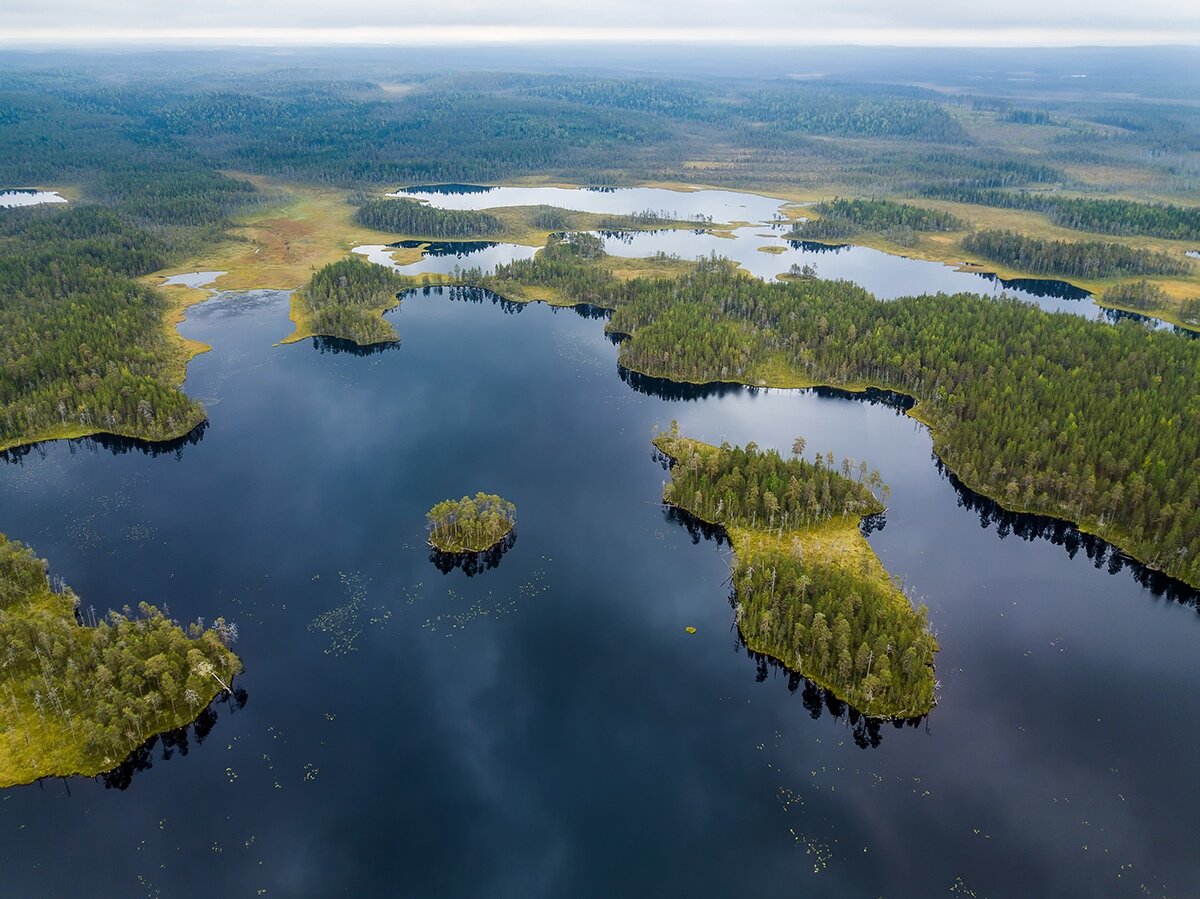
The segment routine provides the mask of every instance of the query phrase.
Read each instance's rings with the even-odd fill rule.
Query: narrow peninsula
[[[228,647],[237,630],[219,617],[209,629],[193,623],[186,632],[156,608],[142,602],[136,613],[127,608],[98,619],[90,608],[81,621],[80,600],[68,587],[56,587],[47,576],[47,565],[22,544],[0,535],[0,646],[4,647],[0,666],[0,788],[32,782],[42,777],[78,775],[93,776],[112,770],[150,737],[190,724],[242,669],[240,660]]]
[[[445,500],[434,506],[427,514],[429,544],[437,551],[450,554],[474,554],[483,553],[500,545],[513,533],[516,521],[516,508],[514,504],[497,495],[478,492],[473,498],[466,496],[459,500]]]
[[[801,276],[772,284],[749,276],[730,261],[714,257],[687,264],[681,272],[644,273],[626,279],[610,271],[611,257],[574,251],[572,242],[562,241],[531,259],[498,266],[493,275],[463,280],[520,300],[522,285],[554,291],[560,302],[583,302],[614,311],[606,331],[620,336],[619,365],[640,374],[689,383],[729,382],[776,387],[830,386],[854,391],[875,387],[913,399],[908,414],[930,427],[936,453],[967,486],[994,499],[1009,510],[1058,517],[1108,541],[1144,564],[1192,586],[1200,586],[1200,418],[1195,388],[1200,371],[1200,342],[1129,323],[1113,325],[1073,315],[1047,312],[1018,300],[966,294],[929,294],[884,301],[850,282]]]
[[[925,606],[914,608],[884,568],[859,529],[862,518],[885,511],[873,490],[885,491],[878,474],[844,460],[839,474],[830,455],[810,463],[800,458],[805,441],[797,439],[794,458],[785,460],[777,451],[761,451],[752,443],[743,448],[711,445],[680,436],[674,423],[670,433],[658,436],[653,443],[671,462],[672,480],[664,486],[664,502],[726,532],[737,558],[733,571],[736,623],[748,648],[779,660],[867,715],[882,718],[914,718],[927,714],[936,702],[933,657],[939,646],[928,628]]]
[[[356,256],[352,256],[329,264],[315,272],[309,282],[293,295],[291,314],[296,330],[283,342],[292,344],[308,337],[331,337],[350,341],[360,346],[399,342],[399,337],[392,325],[381,316],[399,305],[398,295],[409,286],[408,280],[388,269]]]

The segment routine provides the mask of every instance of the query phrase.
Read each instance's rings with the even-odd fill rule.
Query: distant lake
[[[56,192],[33,189],[2,189],[0,193],[0,208],[8,208],[29,206],[52,203],[67,203],[68,201]]]
[[[167,744],[160,740],[108,781],[54,781],[0,792],[0,866],[5,896],[63,896],[107,896],[572,896],[773,894],[829,897],[1084,896],[1197,895],[1200,877],[1194,830],[1200,774],[1187,749],[1200,744],[1200,622],[1194,593],[1132,565],[1105,544],[1054,521],[1005,513],[938,469],[927,430],[889,405],[838,393],[673,384],[620,371],[602,322],[567,309],[512,305],[484,292],[410,291],[390,318],[403,342],[368,356],[329,340],[274,347],[291,329],[288,292],[224,293],[189,311],[182,333],[214,348],[190,363],[186,389],[210,409],[209,427],[150,456],[128,441],[50,443],[0,463],[0,529],[32,546],[96,610],[144,600],[165,605],[179,621],[222,615],[239,625],[243,693]],[[664,514],[651,430],[675,418],[694,437],[789,450],[794,439],[877,465],[892,489],[885,525],[868,538],[888,568],[929,611],[940,642],[941,703],[918,727],[867,722],[807,683],[740,649],[729,599],[727,551]],[[518,504],[517,541],[491,571],[442,573],[428,557],[423,516],[435,501],[483,489]]]
[[[608,254],[638,259],[663,252],[689,260],[713,254],[730,258],[756,276],[770,281],[796,267],[812,266],[820,278],[850,280],[883,299],[937,292],[1013,296],[1045,309],[1111,321],[1130,319],[1191,336],[1195,333],[1148,316],[1107,310],[1092,302],[1090,293],[1064,280],[1028,278],[1004,279],[986,270],[986,264],[957,268],[937,262],[904,257],[857,245],[830,245],[809,241],[786,241],[786,226],[777,220],[786,201],[752,194],[705,190],[689,192],[652,188],[571,189],[444,185],[409,188],[391,195],[409,197],[443,208],[477,210],[500,206],[546,204],[579,211],[626,214],[647,209],[675,211],[682,219],[692,215],[711,216],[714,221],[745,220],[759,223],[734,229],[729,235],[704,230],[666,229],[602,234]],[[394,266],[386,246],[363,246],[354,251],[404,274],[451,273],[456,269],[479,268],[486,272],[515,259],[531,258],[537,249],[521,245],[480,241],[438,242],[436,251],[411,264]]]
[[[407,187],[388,196],[417,199],[445,209],[481,209],[512,206],[548,205],[575,211],[622,215],[651,211],[682,219],[705,216],[716,222],[765,222],[777,216],[786,200],[733,191],[713,190],[686,191],[657,188],[609,188],[603,189],[540,187],[492,187],[457,185]]]

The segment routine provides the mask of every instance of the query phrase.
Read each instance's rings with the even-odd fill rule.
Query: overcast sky
[[[100,43],[118,41],[280,44],[602,41],[711,41],[724,43],[1051,46],[1090,44],[1200,44],[1200,0],[1007,0],[985,4],[964,0],[848,0],[817,4],[794,0],[645,0],[447,0],[384,2],[373,0],[211,0],[196,3],[163,0],[0,0],[0,43],[37,45],[49,42]]]

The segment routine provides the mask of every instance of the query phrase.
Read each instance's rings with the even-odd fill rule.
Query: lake
[[[390,317],[403,342],[367,356],[326,340],[274,347],[291,330],[286,292],[225,293],[191,310],[182,332],[215,348],[190,364],[187,391],[207,404],[212,422],[201,434],[152,456],[123,441],[50,443],[0,465],[0,530],[33,545],[91,606],[156,601],[182,621],[223,615],[239,624],[240,695],[168,748],[160,741],[112,781],[53,781],[0,792],[0,867],[9,896],[78,893],[84,870],[91,895],[487,895],[491,896],[742,895],[750,891],[837,897],[1197,895],[1200,869],[1192,832],[1200,778],[1186,751],[1199,741],[1196,596],[1131,569],[1103,545],[1050,522],[1003,514],[938,471],[926,430],[890,406],[819,392],[682,387],[620,373],[602,322],[566,309],[459,300],[436,290],[409,293]],[[695,437],[788,449],[800,433],[811,448],[866,459],[893,487],[886,526],[869,537],[885,565],[928,605],[940,643],[941,704],[918,726],[869,725],[774,666],[747,657],[732,625],[725,546],[689,534],[658,502],[666,473],[652,457],[651,429],[675,418]],[[428,558],[423,515],[438,499],[495,491],[518,505],[517,542],[490,571],[442,573]]]
[[[962,268],[882,252],[869,247],[786,240],[787,228],[778,220],[787,201],[758,195],[716,190],[678,191],[655,188],[607,189],[441,185],[407,189],[388,195],[420,200],[441,208],[479,210],[502,206],[551,205],[578,211],[615,214],[661,209],[680,218],[702,217],[715,222],[747,221],[759,223],[719,233],[703,230],[670,229],[602,234],[608,254],[638,259],[664,253],[689,260],[714,254],[729,258],[757,277],[772,280],[796,267],[813,267],[820,278],[850,280],[883,299],[937,292],[1013,296],[1045,309],[1111,321],[1127,319],[1189,335],[1194,333],[1148,316],[1105,309],[1092,302],[1091,294],[1065,281],[1050,279],[1004,279],[965,259]],[[479,268],[488,273],[501,264],[534,256],[536,247],[488,241],[443,241],[418,261],[396,266],[386,245],[357,246],[353,251],[406,275],[449,274],[464,268]],[[420,242],[402,240],[409,247]]]
[[[463,185],[430,185],[404,188],[388,196],[420,200],[445,209],[472,210],[501,207],[547,205],[569,210],[604,214],[625,215],[649,211],[680,219],[702,217],[721,223],[748,222],[764,222],[779,216],[786,200],[742,192],[718,190],[676,190],[648,187],[610,188],[539,187]]]
[[[17,188],[19,189],[0,189],[0,208],[8,208],[30,206],[51,203],[68,203],[67,199],[55,192],[32,189]]]

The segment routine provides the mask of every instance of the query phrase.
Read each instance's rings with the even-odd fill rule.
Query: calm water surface
[[[1093,303],[1090,293],[1063,281],[1048,279],[1003,279],[964,259],[964,270],[935,262],[893,255],[867,247],[784,240],[785,226],[777,221],[787,201],[745,193],[707,190],[687,192],[653,188],[588,189],[501,187],[462,185],[436,185],[404,189],[390,196],[415,198],[441,208],[477,210],[502,206],[547,204],[574,210],[607,213],[630,213],[647,209],[666,211],[681,218],[707,217],[716,222],[745,221],[760,223],[720,234],[701,230],[663,230],[603,234],[606,252],[616,256],[642,258],[664,253],[690,259],[714,254],[732,259],[756,276],[770,281],[796,267],[814,267],[821,278],[850,280],[883,299],[937,292],[1013,296],[1047,309],[1111,321],[1125,318],[1191,335],[1192,333],[1151,317],[1105,309]],[[406,275],[449,274],[464,268],[478,268],[488,272],[505,263],[534,256],[536,248],[515,244],[478,241],[442,242],[417,262],[396,266],[386,245],[357,246],[353,251]]]
[[[1200,891],[1193,831],[1200,781],[1188,751],[1200,741],[1197,609],[1154,592],[1094,547],[1021,539],[1010,521],[985,526],[931,459],[929,434],[890,407],[809,392],[670,389],[620,377],[600,323],[566,310],[456,301],[438,292],[408,295],[392,318],[404,342],[368,357],[325,343],[273,347],[290,330],[286,293],[223,294],[192,311],[182,331],[215,347],[192,363],[186,389],[209,405],[211,424],[198,442],[157,457],[79,443],[51,443],[0,469],[0,529],[33,545],[90,605],[165,602],[179,619],[225,615],[240,626],[244,703],[224,703],[185,748],[155,745],[118,789],[83,779],[0,791],[0,869],[4,895],[406,895],[572,896],[781,894],[811,896],[1190,896]],[[789,448],[793,437],[878,465],[894,490],[886,527],[869,538],[887,566],[928,603],[940,641],[941,704],[921,726],[868,728],[739,649],[728,600],[726,547],[690,537],[658,504],[664,473],[651,456],[651,427],[674,418],[697,437]],[[427,559],[422,516],[436,500],[478,490],[499,492],[519,505],[518,540],[493,571],[443,574]]]
[[[514,206],[550,205],[569,210],[606,214],[624,215],[649,211],[680,219],[689,219],[699,216],[718,222],[764,222],[780,216],[780,210],[788,201],[748,193],[718,190],[684,191],[647,187],[623,188],[496,187],[468,185],[435,185],[406,188],[389,195],[394,197],[417,199],[445,209],[481,209]]]
[[[18,189],[0,189],[0,208],[8,208],[30,206],[51,203],[68,203],[67,199],[55,192],[32,189],[16,188]]]

